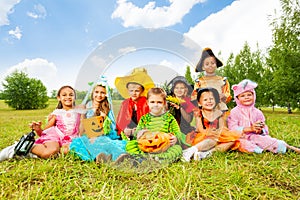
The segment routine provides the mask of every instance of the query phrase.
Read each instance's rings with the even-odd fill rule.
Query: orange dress
[[[220,112],[220,113],[219,117],[218,117],[212,121],[210,121],[204,117],[201,111],[200,110],[199,115],[199,116],[202,122],[203,127],[203,131],[199,132],[197,132],[192,140],[192,145],[194,145],[206,139],[211,139],[215,140],[219,143],[235,142],[235,143],[232,148],[233,149],[237,149],[239,146],[239,138],[241,137],[241,133],[237,131],[233,131],[228,129],[225,125],[225,124],[220,127],[219,122],[220,118],[224,118],[225,116],[224,114]],[[225,119],[224,122],[226,121]]]

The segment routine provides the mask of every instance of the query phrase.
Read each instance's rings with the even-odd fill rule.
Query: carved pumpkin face
[[[146,131],[138,140],[138,147],[143,151],[149,153],[160,153],[166,151],[170,146],[170,135],[166,133]]]
[[[85,132],[89,138],[96,137],[104,134],[103,129],[104,117],[102,116],[97,116],[93,117],[85,119],[82,120],[85,131]]]

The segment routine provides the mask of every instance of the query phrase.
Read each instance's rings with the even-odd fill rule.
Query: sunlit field
[[[125,166],[116,166],[112,163],[98,165],[93,162],[84,162],[71,155],[61,156],[57,158],[48,160],[38,159],[11,159],[0,163],[0,199],[300,199],[300,155],[291,152],[277,155],[268,152],[261,154],[248,154],[236,152],[217,153],[202,161],[187,163],[179,162],[166,166],[160,166],[154,165],[152,170],[143,170],[143,166],[135,168]],[[50,100],[48,108],[41,110],[33,110],[17,111],[10,108],[0,100],[0,149],[4,148],[20,138],[22,134],[30,132],[28,124],[34,120],[45,121],[48,114],[55,108],[57,100]],[[300,147],[300,113],[287,114],[286,110],[278,109],[273,112],[269,108],[263,110],[272,136],[284,140],[290,144]],[[115,116],[119,108],[120,101],[114,103]]]

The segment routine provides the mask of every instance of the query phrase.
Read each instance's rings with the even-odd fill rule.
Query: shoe
[[[101,163],[105,163],[111,161],[112,159],[112,154],[109,154],[101,153],[97,155],[96,158],[96,162],[97,164]]]
[[[198,149],[194,146],[192,147],[191,147],[187,149],[183,150],[183,161],[186,162],[190,162],[191,157],[195,154],[194,153],[198,152]]]
[[[113,162],[118,165],[121,164],[124,160],[129,159],[131,158],[130,154],[120,154],[122,155],[117,156],[119,157]]]
[[[33,158],[38,158],[38,156],[37,155],[30,152],[26,155],[26,157]]]
[[[209,151],[201,152],[202,151],[194,153],[194,158],[193,156],[194,160],[198,161],[208,157],[212,155],[212,151],[210,149]]]
[[[0,162],[5,160],[8,159],[13,158],[13,157],[15,153],[15,148],[17,144],[16,142],[15,144],[14,144],[3,149],[0,153]]]

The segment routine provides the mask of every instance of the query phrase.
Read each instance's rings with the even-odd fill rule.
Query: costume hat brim
[[[195,71],[197,72],[201,72],[204,70],[202,69],[204,60],[208,57],[215,57],[216,61],[217,68],[223,66],[223,63],[214,55],[213,51],[209,48],[205,48],[202,52],[201,58],[200,59],[196,66],[196,67]]]
[[[148,91],[149,89],[154,87],[155,85],[153,81],[149,75],[147,74],[147,70],[144,68],[135,68],[130,75],[122,77],[117,77],[115,80],[115,85],[118,91],[123,98],[125,98],[125,99],[130,97],[128,91],[127,87],[128,83],[136,83],[142,85],[144,88],[144,90],[141,96],[147,96]]]

